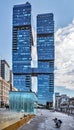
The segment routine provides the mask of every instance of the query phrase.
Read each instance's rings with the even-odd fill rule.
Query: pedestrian
[[[53,119],[57,128],[60,128],[62,123],[63,122],[59,119],[55,118],[56,119]]]

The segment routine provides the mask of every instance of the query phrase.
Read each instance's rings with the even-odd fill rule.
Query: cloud
[[[58,86],[63,86],[70,89],[74,89],[74,21],[73,19],[72,23],[67,26],[63,28],[58,29],[55,34],[55,85]]]

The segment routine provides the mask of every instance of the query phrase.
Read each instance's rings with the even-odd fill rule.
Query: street
[[[25,124],[18,129],[19,130],[58,130],[56,129],[62,130],[74,130],[74,117],[70,116],[67,115],[62,113],[49,111],[49,110],[38,109],[37,115],[35,116],[36,117],[31,120],[26,124]],[[62,120],[63,124],[62,122],[61,128],[56,128],[55,125],[54,121],[53,120],[56,116],[57,118]]]

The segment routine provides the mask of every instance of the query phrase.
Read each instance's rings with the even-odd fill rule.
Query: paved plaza
[[[18,112],[14,112],[4,109],[1,110],[0,108],[0,125],[5,122],[15,120],[19,120],[21,116],[22,118],[24,114],[24,113],[19,112],[18,114]]]
[[[58,112],[54,112],[49,110],[43,109],[38,109],[37,112],[36,116],[28,122],[19,128],[18,130],[74,130],[74,117],[69,115]],[[22,117],[24,113],[21,113],[11,112],[8,110],[0,110],[0,130],[1,130],[2,127],[1,126],[2,124],[6,126],[9,122],[9,126],[14,120],[14,122],[19,120],[20,118],[21,117]],[[56,116],[57,118],[62,120],[63,123],[62,124],[61,128],[57,128],[56,129],[55,124],[53,120]]]
[[[0,108],[0,130],[1,130],[6,127],[10,125],[15,123],[15,122],[19,121],[22,116],[23,118],[24,113],[18,112],[20,113],[16,112],[9,111],[9,108],[8,110],[4,108]]]
[[[19,130],[74,130],[74,117],[73,116],[69,116],[65,114],[57,112],[53,112],[48,110],[39,109],[38,112],[38,114],[34,117],[36,118],[34,118],[26,124],[25,124],[18,129]],[[62,120],[63,123],[62,124],[61,128],[56,128],[54,123],[53,120],[55,117],[56,117]]]

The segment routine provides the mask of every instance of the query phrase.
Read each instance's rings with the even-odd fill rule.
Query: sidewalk
[[[74,118],[74,113],[70,113],[58,111],[55,112],[57,112],[68,115],[69,116],[73,116]]]

